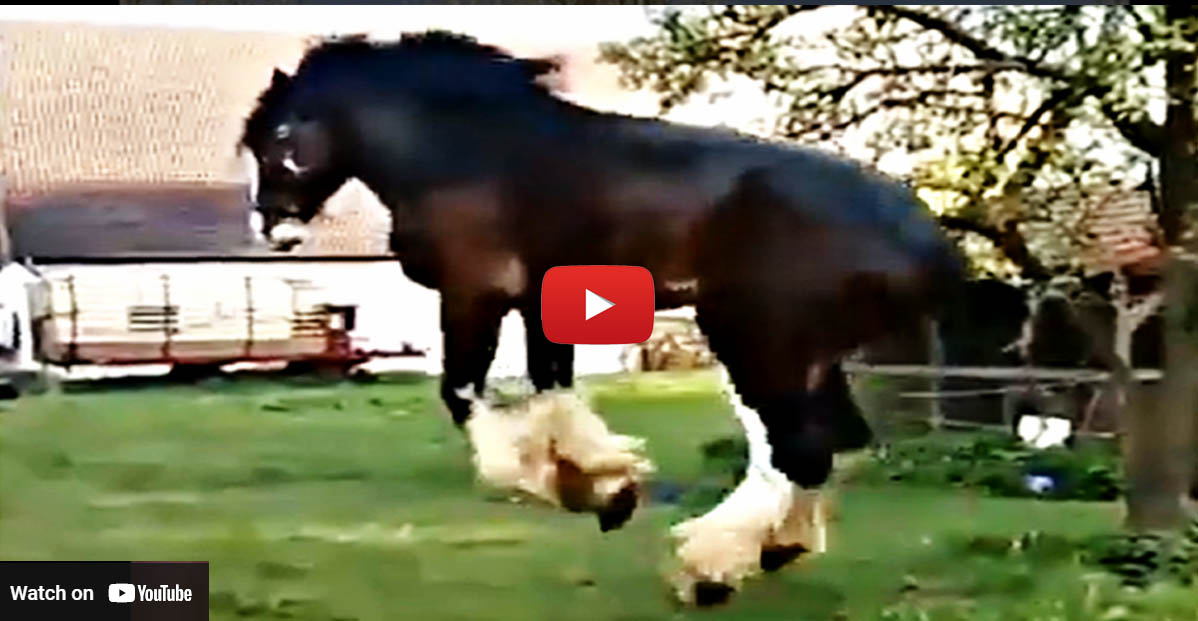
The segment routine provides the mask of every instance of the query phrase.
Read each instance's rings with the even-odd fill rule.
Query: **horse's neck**
[[[420,135],[434,121],[403,127],[396,118],[364,117],[361,145],[370,145],[362,151],[354,176],[375,193],[396,219],[418,210],[422,198],[434,189],[470,182],[473,176],[501,170],[511,161],[525,157],[529,151],[569,153],[573,161],[593,160],[587,166],[609,165],[619,168],[634,162],[639,174],[649,173],[658,165],[675,166],[696,156],[702,145],[728,139],[724,134],[703,128],[672,125],[658,120],[594,111],[566,102],[554,102],[541,109],[495,112],[497,117],[465,115],[460,123],[451,119],[442,123],[447,128],[433,140]],[[406,155],[391,145],[402,144],[401,138],[391,142],[379,138],[391,135],[427,143],[416,155]],[[480,152],[480,140],[485,142],[486,152]],[[515,133],[510,127],[524,127]],[[589,159],[588,153],[602,155]]]

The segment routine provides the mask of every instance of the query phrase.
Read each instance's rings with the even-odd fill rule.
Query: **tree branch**
[[[980,235],[992,242],[997,246],[1001,243],[1002,236],[998,229],[988,225],[983,224],[971,219],[950,215],[940,215],[938,219],[939,224],[944,228],[961,232],[969,232]]]
[[[875,9],[893,16],[911,21],[926,29],[937,32],[951,42],[967,49],[979,59],[1006,64],[1014,64],[1030,75],[1069,82],[1076,81],[1063,68],[1029,59],[1008,54],[969,34],[954,24],[942,18],[920,11],[897,6],[879,6]]]
[[[957,95],[970,95],[966,93],[957,93],[946,91],[931,91],[908,97],[891,97],[880,100],[877,104],[854,114],[846,120],[832,126],[832,130],[843,130],[855,125],[884,110],[898,108],[924,106],[947,112],[953,112],[969,114],[991,115],[995,118],[1009,118],[1017,120],[1024,119],[1021,115],[1003,112],[991,112],[984,109],[960,105],[954,105],[946,103],[931,103],[927,101],[929,94],[942,96]]]
[[[1100,91],[1106,89],[1095,76],[1074,75],[1061,67],[1027,58],[1010,55],[967,33],[949,21],[924,12],[896,6],[878,7],[881,11],[913,22],[925,28],[939,33],[950,41],[967,49],[979,59],[1017,66],[1030,75],[1064,82],[1101,99]],[[1108,117],[1122,135],[1136,148],[1155,157],[1159,157],[1163,142],[1163,127],[1146,120],[1121,119],[1110,103],[1102,102],[1103,113]]]
[[[957,216],[945,215],[937,217],[940,225],[947,229],[978,234],[992,242],[1010,260],[1019,267],[1023,275],[1030,279],[1039,281],[1047,279],[1052,273],[1030,251],[1023,236],[1014,222],[1010,222],[1002,229]]]
[[[1119,114],[1109,102],[1102,101],[1101,106],[1104,115],[1108,118],[1123,137],[1129,141],[1134,147],[1155,158],[1159,158],[1162,152],[1165,138],[1163,126],[1144,119],[1136,120],[1118,118]]]
[[[1071,89],[1063,88],[1055,91],[1047,98],[1041,104],[1027,119],[1016,135],[999,150],[996,157],[999,161],[1013,149],[1039,122],[1044,115],[1065,101],[1072,93]]]

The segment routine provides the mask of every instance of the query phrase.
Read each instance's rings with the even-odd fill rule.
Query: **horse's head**
[[[372,42],[363,36],[333,37],[307,50],[292,77],[278,70],[246,121],[241,146],[252,152],[255,160],[255,227],[278,249],[292,248],[301,239],[302,225],[313,219],[323,204],[351,175],[362,179],[374,192],[401,193],[423,182],[451,178],[476,155],[475,137],[481,131],[509,121],[514,114],[531,115],[529,111],[554,100],[540,80],[559,68],[556,59],[520,59],[463,35],[438,31],[404,35],[398,42]]]
[[[348,180],[333,134],[333,125],[316,101],[305,101],[293,86],[291,77],[276,68],[270,87],[260,97],[257,106],[246,121],[240,147],[248,149],[254,160],[251,173],[251,227],[276,250],[287,251],[302,242],[306,235],[306,225],[318,214],[325,201]]]

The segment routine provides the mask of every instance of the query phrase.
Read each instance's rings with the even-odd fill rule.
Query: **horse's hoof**
[[[760,554],[760,565],[762,570],[766,572],[773,572],[778,570],[790,563],[808,551],[804,545],[795,544],[795,545],[778,546],[763,548]]]
[[[709,607],[724,604],[730,599],[735,590],[732,586],[721,582],[703,580],[698,582],[693,585],[693,600],[696,605],[702,607]]]
[[[597,512],[601,532],[606,532],[620,528],[629,520],[637,505],[637,489],[635,484],[629,483],[612,496],[607,505]]]

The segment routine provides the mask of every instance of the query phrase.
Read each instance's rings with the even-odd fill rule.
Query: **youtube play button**
[[[542,285],[542,327],[547,340],[563,344],[627,344],[643,342],[651,336],[654,317],[654,288],[652,276],[646,268],[633,266],[589,265],[589,266],[557,266],[546,272]]]
[[[615,304],[587,289],[585,292],[585,320],[588,320],[614,306]]]

